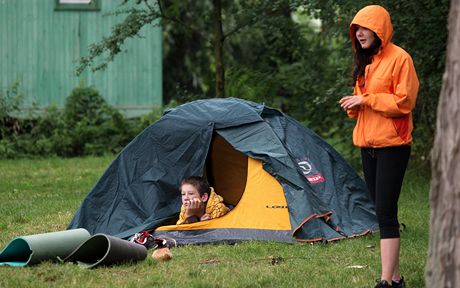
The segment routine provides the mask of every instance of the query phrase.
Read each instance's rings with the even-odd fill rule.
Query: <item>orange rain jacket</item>
[[[350,25],[350,35],[353,47],[360,44],[355,43],[355,24],[374,31],[383,43],[378,54],[374,55],[372,63],[366,66],[364,79],[359,79],[354,88],[354,95],[363,95],[363,102],[358,110],[347,110],[348,116],[352,118],[357,118],[357,122],[353,132],[353,141],[356,146],[377,148],[412,144],[412,111],[415,106],[419,83],[411,56],[401,48],[390,42],[393,35],[393,28],[389,14],[383,7],[376,5],[363,7],[356,15]]]

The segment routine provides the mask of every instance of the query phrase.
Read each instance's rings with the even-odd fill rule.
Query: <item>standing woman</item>
[[[405,287],[404,280],[401,276],[399,266],[400,242],[398,215],[398,201],[405,172],[411,149],[413,124],[411,112],[415,106],[419,83],[411,56],[405,51],[391,42],[393,28],[389,14],[383,7],[376,5],[363,7],[356,15],[350,25],[350,35],[355,54],[353,75],[354,91],[353,96],[344,96],[339,102],[342,108],[346,110],[349,117],[358,118],[353,133],[353,144],[361,148],[362,163],[364,175],[371,197],[375,204],[380,232],[381,276],[376,287]]]

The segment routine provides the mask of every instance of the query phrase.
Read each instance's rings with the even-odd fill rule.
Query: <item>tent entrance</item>
[[[205,172],[206,177],[210,185],[214,188],[216,192],[224,198],[226,203],[231,205],[236,206],[240,200],[246,187],[247,176],[248,172],[248,157],[242,153],[236,150],[221,136],[216,133],[214,133],[213,137],[206,161]]]
[[[247,161],[246,163],[247,171],[244,190],[236,206],[228,213],[224,216],[207,221],[201,221],[189,224],[171,225],[156,227],[154,234],[155,238],[164,236],[176,239],[177,243],[181,244],[221,242],[233,242],[243,240],[269,240],[285,242],[293,242],[288,206],[281,186],[275,178],[263,169],[262,161],[246,157]],[[231,197],[231,191],[223,189],[226,198]],[[230,182],[229,187],[234,184]],[[235,181],[237,184],[241,181]]]

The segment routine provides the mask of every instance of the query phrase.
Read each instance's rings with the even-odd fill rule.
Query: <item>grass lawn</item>
[[[172,250],[173,260],[166,262],[155,262],[150,256],[140,263],[111,267],[105,267],[88,270],[72,264],[59,264],[48,262],[31,267],[17,268],[0,266],[0,287],[194,287],[327,287],[374,287],[375,279],[379,277],[379,238],[376,234],[368,236],[325,244],[291,244],[249,241],[233,245],[211,245],[178,247]],[[92,158],[61,159],[57,158],[34,160],[0,160],[0,251],[9,241],[18,236],[65,230],[73,215],[81,202],[113,158],[109,157]],[[402,234],[401,269],[409,287],[424,287],[424,270],[427,256],[429,227],[429,176],[413,167],[407,173],[400,202],[400,221],[406,224],[407,228]]]

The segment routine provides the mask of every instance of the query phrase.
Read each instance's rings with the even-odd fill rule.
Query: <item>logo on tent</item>
[[[316,170],[312,163],[305,159],[298,161],[298,163],[297,163],[306,179],[312,184],[324,182],[325,180],[321,173],[320,172]]]
[[[289,207],[286,205],[266,205],[266,208],[273,209],[286,209]]]

